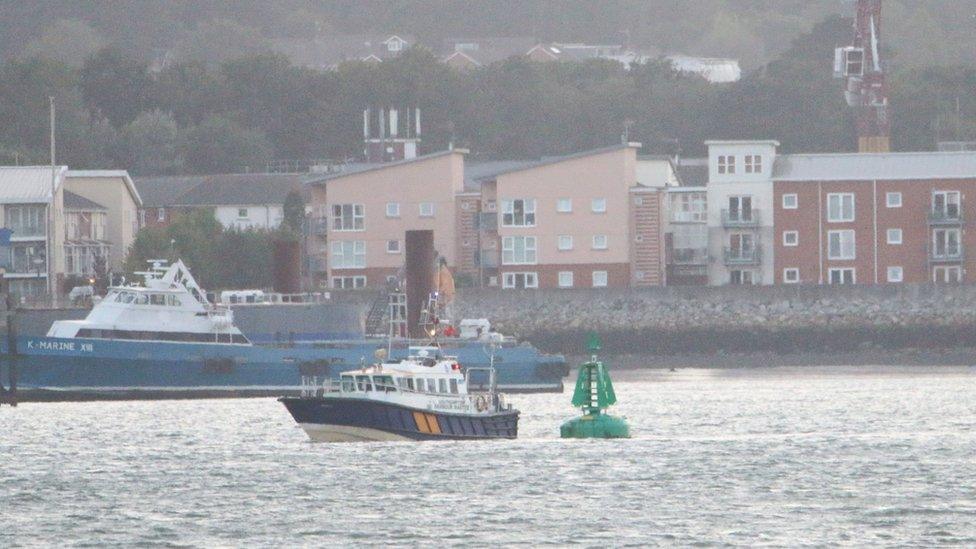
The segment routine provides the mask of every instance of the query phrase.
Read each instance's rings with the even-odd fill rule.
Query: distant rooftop
[[[45,203],[50,202],[52,194],[52,168],[48,166],[6,166],[0,168],[0,203]],[[64,177],[67,167],[57,165],[54,185],[59,186],[63,183]]]
[[[302,188],[302,174],[282,174],[248,173],[246,174],[225,174],[192,176],[178,176],[137,178],[135,182],[146,207],[177,206],[259,205],[272,204],[283,204],[287,195],[290,191]]]
[[[976,152],[904,152],[900,153],[849,153],[780,155],[775,160],[772,178],[779,181],[822,181],[881,180],[942,179],[976,178]]]

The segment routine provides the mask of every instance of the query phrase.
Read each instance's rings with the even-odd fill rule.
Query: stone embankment
[[[863,351],[873,349],[944,349],[976,346],[976,285],[944,286],[925,285],[871,286],[867,287],[811,286],[746,287],[681,287],[632,289],[517,291],[466,289],[459,292],[455,317],[488,317],[501,332],[516,334],[548,350],[574,354],[581,351],[585,333],[596,332],[603,337],[607,349],[614,352],[663,354],[772,352],[783,353]]]

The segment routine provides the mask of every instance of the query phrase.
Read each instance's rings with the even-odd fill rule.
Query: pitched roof
[[[513,172],[526,170],[558,163],[579,158],[612,152],[617,150],[640,147],[640,143],[622,143],[605,147],[583,151],[566,155],[549,157],[544,157],[538,160],[521,163],[514,163],[510,167],[490,172],[476,178],[477,181],[484,181],[492,179],[498,176]]]
[[[798,154],[777,156],[774,163],[772,179],[784,181],[822,181],[937,179],[976,178],[976,152],[908,152],[901,153]]]
[[[223,174],[199,176],[180,176],[145,178],[137,178],[136,184],[143,196],[143,204],[150,207],[169,206],[206,206],[283,204],[288,192],[302,189],[302,176],[298,174],[282,174],[251,173],[247,174]]]
[[[52,168],[48,166],[6,166],[0,168],[0,203],[45,203],[50,202],[52,193]],[[60,187],[63,182],[67,167],[58,165],[55,169],[55,186]]]
[[[691,158],[689,159],[679,159],[676,166],[680,184],[680,186],[697,187],[706,187],[709,175],[708,170],[708,158]]]
[[[449,59],[456,54],[460,54],[481,65],[486,65],[512,57],[525,55],[537,44],[536,40],[530,37],[473,37],[469,38],[453,38],[445,39],[442,44],[442,55],[445,61]]]
[[[272,48],[288,57],[295,65],[323,69],[330,69],[345,61],[361,61],[371,57],[380,60],[396,56],[416,42],[413,36],[392,34],[375,35],[341,34],[322,38],[307,39],[303,38],[284,38],[272,40]],[[388,44],[395,38],[403,42],[403,48],[391,50]]]
[[[126,170],[68,170],[66,176],[69,178],[122,178],[124,183],[138,206],[142,206],[142,198],[132,179]]]
[[[478,191],[481,187],[481,182],[492,178],[498,174],[517,170],[537,162],[530,160],[496,160],[498,161],[465,162],[464,173],[464,191]]]
[[[467,154],[469,150],[465,149],[455,148],[419,156],[413,158],[390,162],[360,163],[349,163],[339,166],[339,170],[333,172],[318,174],[309,174],[304,177],[304,183],[311,185],[319,185],[331,180],[338,179],[366,172],[380,170],[410,164],[457,153],[462,154]]]
[[[63,194],[64,208],[71,210],[82,210],[86,211],[99,210],[107,210],[106,207],[85,197],[81,196],[69,191],[65,190]]]

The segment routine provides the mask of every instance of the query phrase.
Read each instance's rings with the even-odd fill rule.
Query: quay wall
[[[846,286],[661,287],[632,289],[587,289],[500,291],[495,289],[465,289],[459,292],[454,318],[488,317],[499,331],[529,340],[546,351],[583,355],[586,335],[592,331],[600,335],[606,352],[669,355],[705,353],[842,353],[875,349],[939,349],[976,348],[976,285],[939,286],[928,284],[872,286]]]

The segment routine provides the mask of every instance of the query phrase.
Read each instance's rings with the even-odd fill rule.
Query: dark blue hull
[[[21,400],[29,400],[32,391],[42,398],[49,398],[51,392],[74,398],[124,395],[128,398],[170,396],[183,398],[195,397],[299,394],[303,377],[338,378],[339,372],[356,368],[373,360],[374,351],[383,344],[379,341],[335,342],[319,345],[282,347],[89,339],[69,339],[25,336],[17,339],[16,371]],[[561,391],[566,368],[561,358],[541,354],[531,346],[516,345],[497,349],[495,364],[499,387],[507,391]],[[457,355],[462,366],[487,366],[488,358],[482,345],[475,342],[455,342],[444,349],[445,354]],[[6,380],[12,362],[8,343],[3,341],[0,379]],[[487,384],[487,379],[479,372],[472,372],[472,384]],[[393,359],[407,356],[407,347],[393,348]]]
[[[512,410],[483,415],[447,413],[412,408],[393,403],[362,399],[323,397],[288,397],[280,399],[294,418],[314,441],[326,442],[378,440],[447,440],[512,439],[517,438],[519,411]]]

